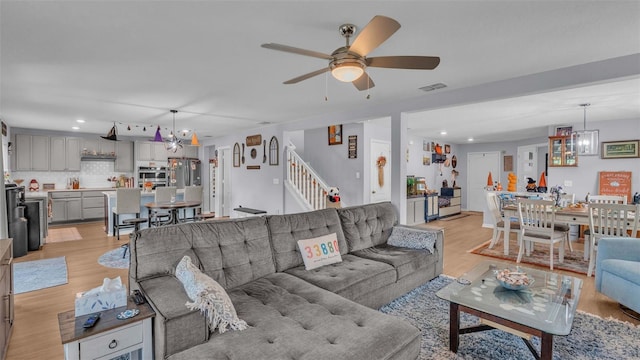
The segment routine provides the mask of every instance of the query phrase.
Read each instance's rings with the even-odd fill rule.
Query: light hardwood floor
[[[100,285],[105,277],[113,278],[120,275],[124,282],[128,275],[127,270],[105,268],[96,262],[104,252],[118,247],[127,241],[124,235],[119,242],[112,237],[107,237],[102,229],[102,223],[92,223],[75,225],[82,236],[82,240],[48,244],[40,251],[30,252],[27,256],[16,258],[15,262],[65,256],[68,268],[68,284],[23,294],[15,295],[15,324],[8,351],[7,360],[26,359],[63,359],[63,350],[59,333],[57,318],[58,313],[73,309],[75,294]],[[492,231],[481,227],[482,221],[482,213],[467,213],[471,216],[449,221],[435,221],[422,226],[439,227],[445,228],[444,273],[454,277],[461,275],[476,264],[490,258],[466,252],[491,238]],[[612,317],[639,325],[640,323],[624,315],[615,302],[594,290],[594,278],[567,272],[584,280],[584,285],[578,307],[581,310],[604,317]]]

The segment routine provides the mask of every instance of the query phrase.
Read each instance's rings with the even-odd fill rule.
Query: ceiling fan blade
[[[385,41],[398,30],[401,26],[396,20],[383,16],[378,15],[373,18],[362,30],[350,46],[349,50],[363,56],[365,56]]]
[[[261,47],[274,50],[298,54],[301,55],[314,57],[329,60],[333,60],[332,56],[330,55],[314,51],[298,48],[280,44],[274,43],[266,43],[261,45]]]
[[[327,66],[326,68],[325,68],[308,73],[286,81],[285,80],[284,84],[294,84],[299,82],[324,73],[330,70]]]
[[[416,69],[431,70],[435,68],[440,64],[440,57],[420,56],[386,56],[382,57],[366,58],[367,66],[372,67],[388,68],[411,69]]]
[[[365,71],[360,77],[352,82],[357,89],[361,91],[369,89],[374,87],[375,85],[373,81],[368,75]]]

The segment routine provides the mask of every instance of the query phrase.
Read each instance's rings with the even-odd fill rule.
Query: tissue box
[[[83,315],[102,311],[119,307],[123,307],[127,305],[127,292],[126,288],[106,292],[102,292],[88,295],[82,294],[82,296],[76,298],[75,303],[75,316],[77,317]]]

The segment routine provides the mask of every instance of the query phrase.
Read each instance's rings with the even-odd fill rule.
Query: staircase
[[[327,208],[327,195],[330,188],[314,170],[308,165],[304,161],[295,151],[295,146],[292,144],[286,147],[287,167],[287,175],[286,186],[296,198],[300,205],[309,210],[315,210]]]

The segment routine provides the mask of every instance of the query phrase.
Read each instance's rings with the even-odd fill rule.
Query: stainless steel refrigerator
[[[167,169],[169,181],[168,182],[168,186],[174,186],[180,189],[186,186],[194,186],[201,185],[201,162],[197,159],[173,158],[169,158]]]

